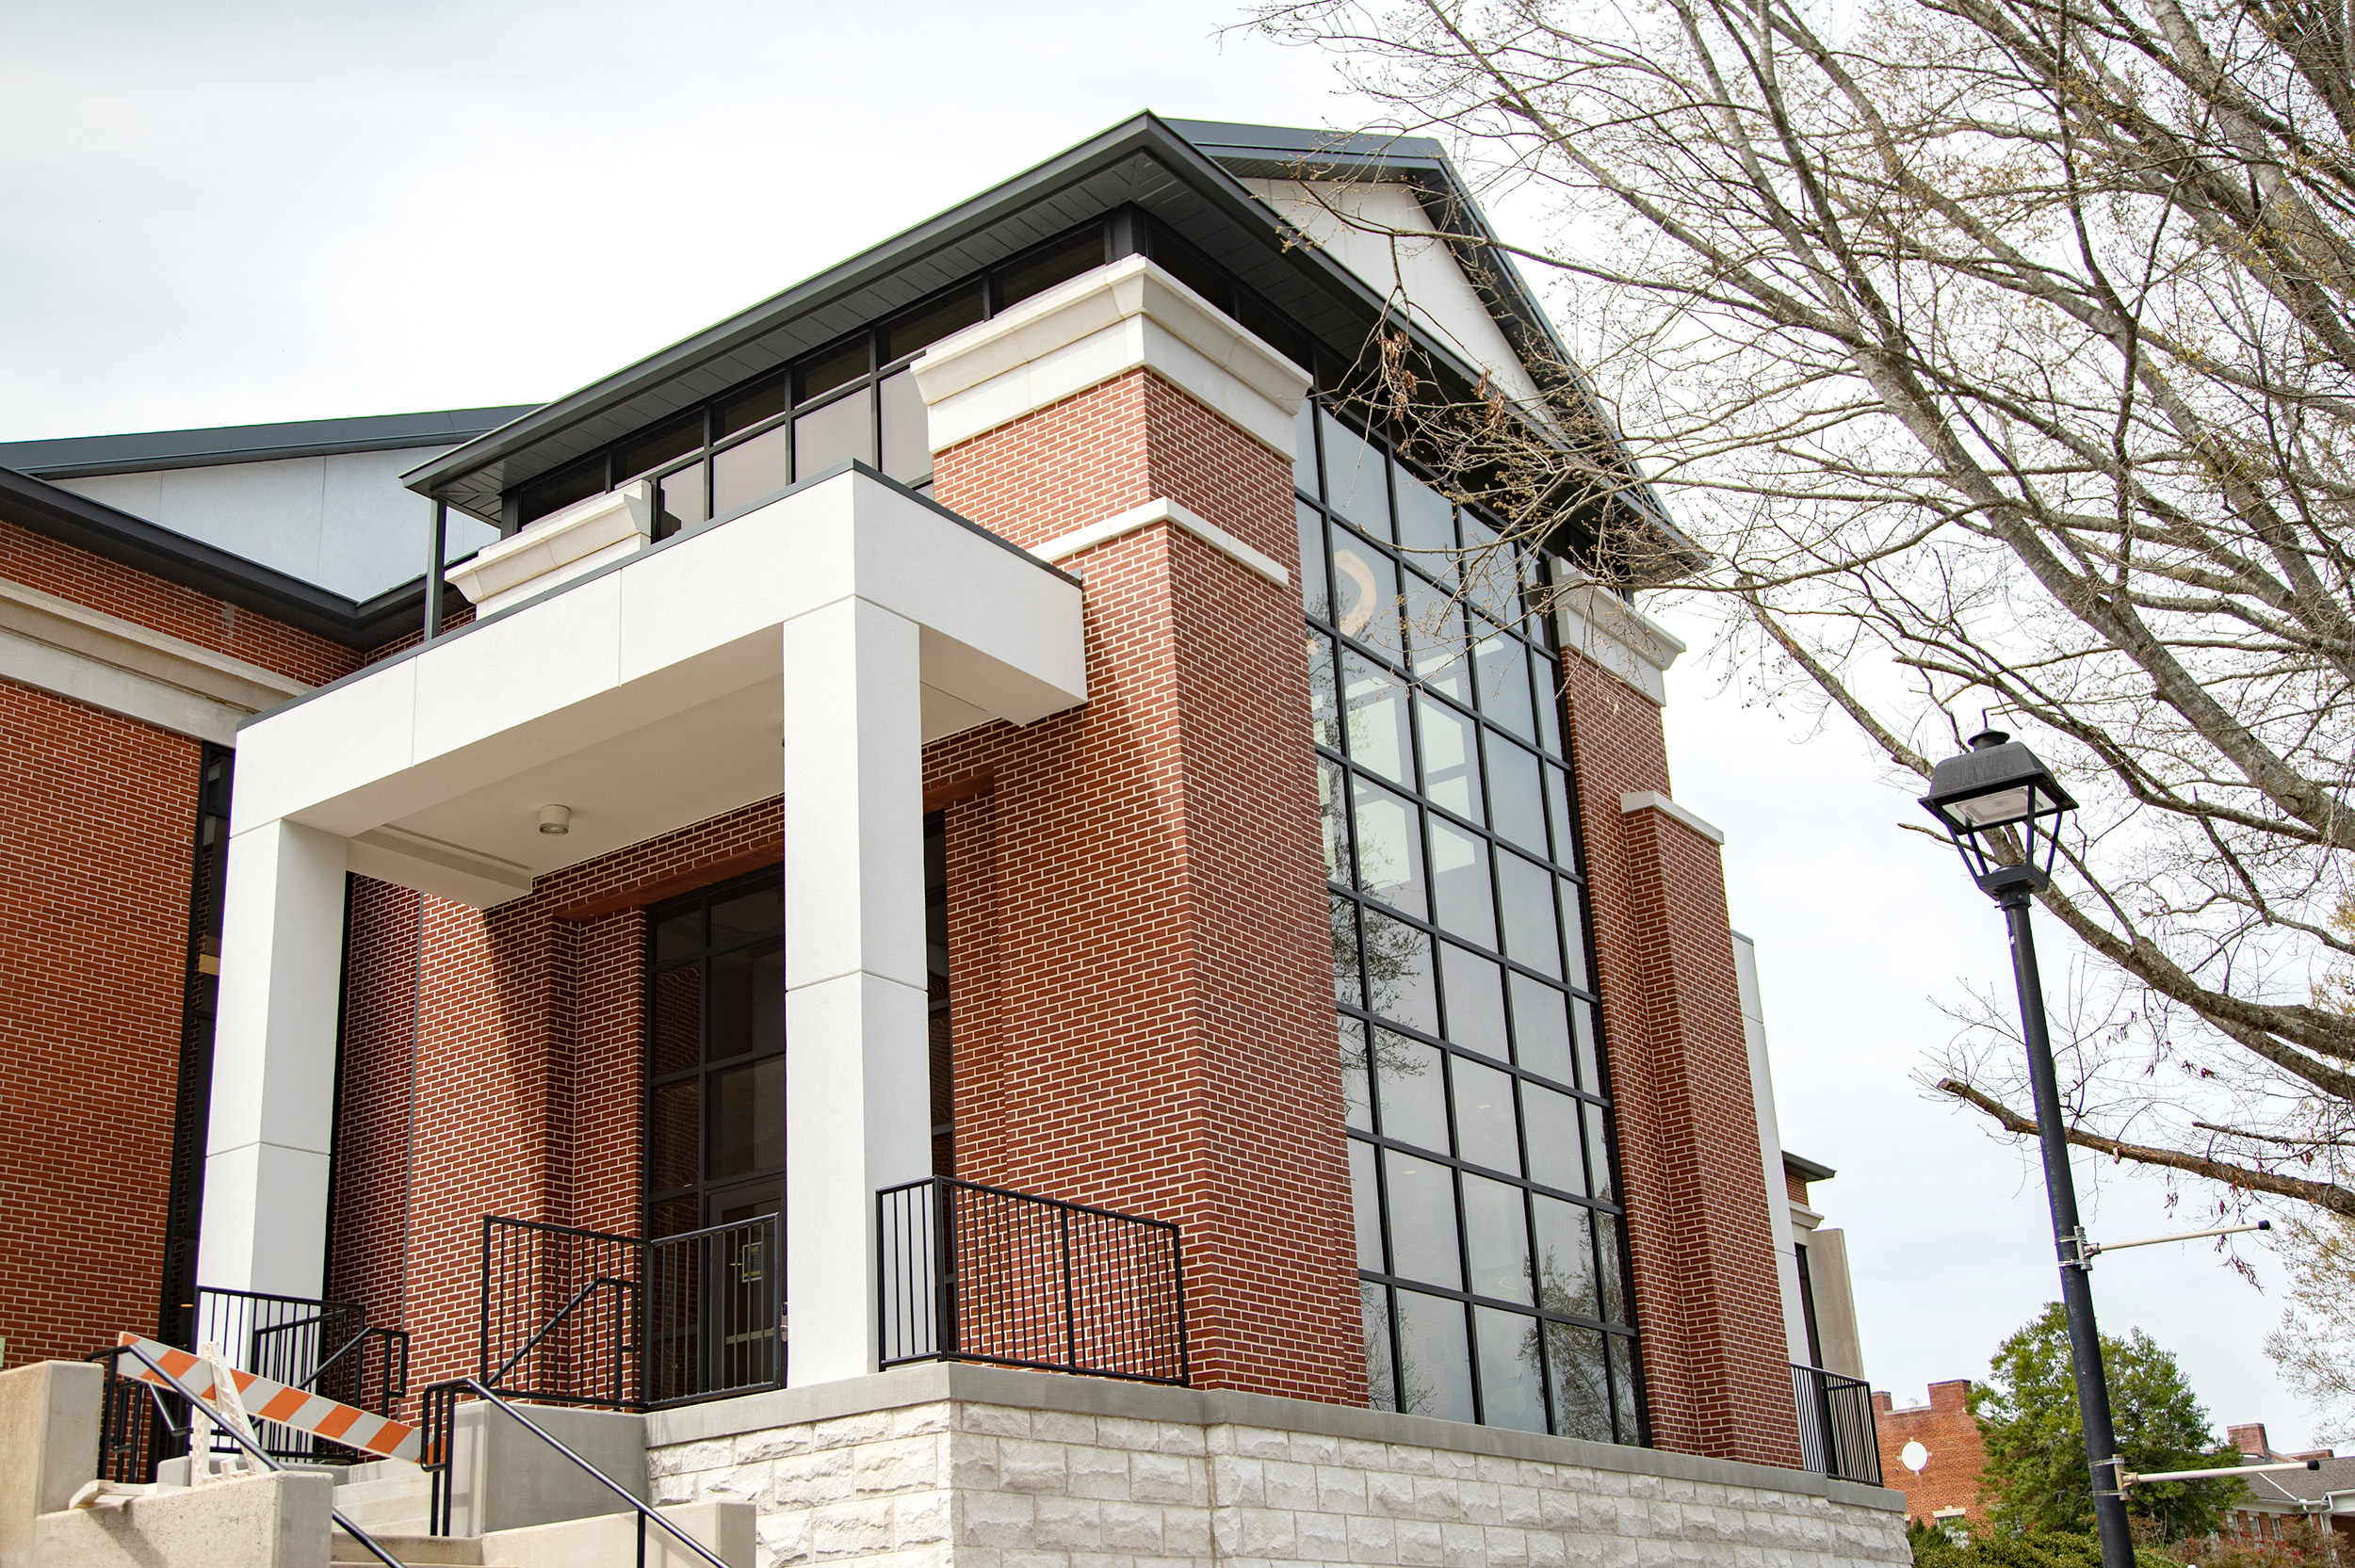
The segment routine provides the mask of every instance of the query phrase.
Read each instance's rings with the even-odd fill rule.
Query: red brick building
[[[1884,1484],[1904,1492],[1908,1518],[1923,1523],[1970,1528],[1982,1525],[1987,1517],[1980,1502],[1980,1479],[1987,1457],[1976,1422],[1968,1406],[1969,1380],[1930,1383],[1927,1404],[1896,1409],[1890,1393],[1875,1391],[1873,1400]]]
[[[1481,288],[1433,241],[1395,253],[1334,220],[1316,186],[1344,179],[1372,211],[1485,233],[1439,150],[1144,117],[657,355],[543,408],[0,447],[0,571],[13,585],[0,690],[18,724],[18,847],[0,907],[24,1004],[8,1021],[9,1248],[0,1302],[11,1359],[76,1354],[130,1327],[184,1339],[302,1309],[353,1336],[366,1388],[406,1344],[408,1394],[448,1376],[632,1409],[828,1389],[945,1357],[1171,1383],[1491,1431],[1482,1450],[1585,1463],[1610,1445],[1791,1471],[1802,1462],[1776,1214],[1714,830],[1672,799],[1661,710],[1676,640],[1579,569],[1600,518],[1567,516],[1543,548],[1505,543],[1347,396],[1369,334],[1402,287],[1416,344],[1447,379],[1526,393],[1551,330],[1506,266]],[[1829,1508],[1884,1506],[1792,1475]]]

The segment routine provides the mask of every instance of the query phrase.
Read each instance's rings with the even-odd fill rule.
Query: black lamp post
[[[2077,804],[2031,751],[1990,729],[1972,738],[1972,751],[1936,765],[1923,805],[1946,828],[1978,886],[2004,911],[2008,927],[2074,1372],[2104,1568],[2136,1568],[2119,1474],[2120,1464],[2089,1285],[2090,1257],[2078,1214],[2030,921],[2030,897],[2049,885],[2061,818]],[[2022,852],[2020,864],[2006,864],[1996,856],[1999,848]]]

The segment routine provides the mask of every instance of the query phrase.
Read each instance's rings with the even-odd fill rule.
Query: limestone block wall
[[[973,1366],[936,1366],[649,1416],[649,1468],[655,1501],[745,1500],[758,1508],[759,1566],[886,1560],[895,1568],[1272,1568],[1280,1564],[1378,1564],[1407,1568],[1833,1568],[1909,1562],[1901,1495],[1807,1474],[1263,1396],[1161,1388]]]

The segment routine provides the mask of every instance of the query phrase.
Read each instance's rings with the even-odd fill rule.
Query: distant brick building
[[[1930,1383],[1928,1404],[1897,1410],[1887,1391],[1873,1394],[1884,1484],[1904,1492],[1908,1517],[1915,1521],[1973,1527],[1987,1519],[1979,1499],[1981,1477],[1987,1458],[1977,1425],[1968,1407],[1970,1380]],[[1918,1443],[1926,1455],[1918,1472],[1905,1461],[1908,1445]]]

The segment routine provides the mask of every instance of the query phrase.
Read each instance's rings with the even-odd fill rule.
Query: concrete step
[[[430,1565],[479,1565],[483,1563],[482,1544],[479,1538],[437,1537],[422,1534],[379,1534],[370,1530],[371,1539],[404,1564],[416,1568],[426,1568]],[[334,1530],[330,1561],[334,1568],[349,1565],[382,1568],[382,1561],[365,1551],[354,1538],[340,1528]]]
[[[403,1461],[385,1461],[354,1467],[348,1473],[355,1479],[338,1481],[333,1506],[354,1525],[372,1535],[424,1536],[429,1529],[430,1515],[430,1478],[416,1464]]]

